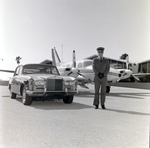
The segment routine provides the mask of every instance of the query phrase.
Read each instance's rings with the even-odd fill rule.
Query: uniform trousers
[[[101,101],[101,105],[104,105],[105,101],[106,91],[106,87],[107,79],[105,78],[101,79],[97,77],[96,79],[95,77],[95,94],[94,98],[93,105],[99,105],[99,98],[100,94],[99,96],[100,89],[101,87],[101,98],[100,96]]]

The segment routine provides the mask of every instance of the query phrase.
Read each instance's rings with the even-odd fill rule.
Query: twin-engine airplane
[[[84,88],[88,88],[87,85],[89,83],[93,83],[94,81],[94,74],[93,70],[92,65],[93,60],[89,59],[84,59],[80,61],[76,61],[75,51],[73,51],[73,61],[71,62],[67,62],[65,63],[61,62],[61,61],[55,48],[53,49],[52,50],[52,56],[53,64],[58,68],[60,75],[62,75],[66,76],[66,75],[74,77],[78,80],[78,85]],[[106,92],[109,93],[110,91],[111,83],[113,83],[117,82],[122,79],[125,79],[131,76],[133,72],[131,70],[125,69],[117,69],[110,67],[110,70],[107,77],[107,83],[108,81],[106,88]]]

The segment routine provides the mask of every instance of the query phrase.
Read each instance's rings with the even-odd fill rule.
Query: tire
[[[71,104],[73,101],[73,97],[75,96],[71,95],[69,96],[64,96],[63,101],[65,104]]]
[[[106,86],[106,93],[109,93],[110,91],[110,87],[108,86]]]
[[[130,82],[135,82],[135,78],[133,76],[131,77],[130,78]]]
[[[26,90],[24,86],[22,94],[22,103],[25,105],[31,105],[33,101],[32,97],[31,97],[26,94]]]
[[[16,99],[16,93],[11,92],[11,85],[9,83],[9,88],[8,88],[10,92],[10,98],[12,99]]]
[[[11,99],[16,99],[16,93],[10,92],[11,94],[10,98],[11,96]]]

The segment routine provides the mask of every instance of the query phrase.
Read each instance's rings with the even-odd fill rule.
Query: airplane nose
[[[123,76],[124,79],[129,78],[132,74],[133,72],[130,70],[125,70],[125,74]]]
[[[127,70],[126,72],[128,75],[132,75],[133,72],[131,70]]]

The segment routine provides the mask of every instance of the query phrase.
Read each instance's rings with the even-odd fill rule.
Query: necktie
[[[103,59],[102,60],[102,56],[100,59],[101,63]]]

